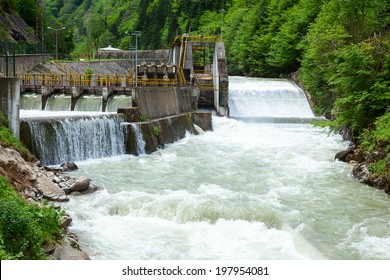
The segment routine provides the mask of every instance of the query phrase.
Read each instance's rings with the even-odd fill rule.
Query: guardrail
[[[126,88],[135,86],[135,80],[130,75],[120,74],[93,74],[89,76],[82,74],[54,74],[50,73],[46,74],[28,73],[19,74],[22,86],[42,86],[65,87],[119,87]],[[138,86],[145,87],[171,87],[188,84],[185,79],[183,71],[180,67],[179,72],[179,79],[165,78],[149,78],[146,76],[138,76]],[[211,82],[203,82],[202,79],[194,78],[193,81],[194,85],[202,91],[218,91],[219,87]],[[208,80],[211,81],[216,77],[214,76],[208,76]]]
[[[44,86],[67,87],[133,87],[135,84],[135,80],[130,75],[120,74],[94,74],[90,75],[80,74],[40,74],[24,73],[18,75],[21,81],[21,85],[28,86]],[[168,87],[177,85],[178,83],[177,79],[164,78],[160,79],[154,78],[147,78],[139,75],[138,80],[138,85],[152,87]]]

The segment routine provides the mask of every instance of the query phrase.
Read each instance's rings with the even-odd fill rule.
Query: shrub
[[[153,135],[157,137],[159,136],[160,132],[158,127],[157,126],[153,126]]]
[[[20,197],[3,177],[0,177],[0,257],[6,259],[44,259],[45,255],[41,247],[46,242],[54,242],[61,237],[62,231],[60,224],[60,213],[52,207],[46,204],[40,207],[37,205],[30,204]]]
[[[21,142],[17,139],[9,128],[8,125],[8,121],[6,117],[3,113],[0,113],[0,144],[4,146],[5,147],[10,147],[18,151],[26,160],[30,160],[31,161],[35,159],[35,157],[29,152],[27,148],[25,148]]]

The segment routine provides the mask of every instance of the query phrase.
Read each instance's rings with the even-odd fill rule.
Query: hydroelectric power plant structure
[[[118,62],[122,67],[121,71],[114,73],[97,73],[85,71],[89,66],[84,66],[81,73],[71,69],[73,63],[57,63],[57,73],[20,73],[21,85],[21,108],[54,111],[62,110],[67,111],[89,111],[116,112],[118,107],[125,108],[132,107],[133,102],[140,109],[142,114],[147,115],[151,113],[145,110],[148,106],[140,95],[155,92],[190,91],[195,106],[199,105],[213,107],[219,115],[228,116],[228,75],[225,51],[223,42],[217,41],[217,36],[191,36],[185,35],[175,40],[171,50],[143,51],[119,52],[122,56],[130,58]]]
[[[104,157],[125,153],[137,154],[153,152],[159,147],[184,137],[186,131],[196,133],[193,123],[205,130],[211,129],[211,112],[197,112],[198,105],[209,107],[219,115],[228,116],[228,77],[224,43],[218,41],[216,36],[194,36],[184,35],[175,39],[170,50],[117,52],[115,56],[119,58],[121,54],[124,59],[89,62],[69,63],[53,61],[44,65],[45,70],[18,74],[20,81],[20,109],[24,112],[42,111],[42,113],[61,112],[61,116],[37,117],[30,113],[22,115],[21,130],[21,141],[45,164],[58,164],[62,162]],[[144,139],[141,149],[137,140]],[[77,135],[70,139],[68,134],[73,135],[72,130]],[[55,146],[57,151],[52,151],[49,146]],[[96,54],[102,57],[108,53]],[[105,116],[98,116],[94,113],[101,113]]]

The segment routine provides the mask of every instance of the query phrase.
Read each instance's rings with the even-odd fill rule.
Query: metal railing
[[[21,81],[21,85],[28,86],[46,86],[69,87],[77,86],[75,87],[133,87],[135,84],[135,80],[130,75],[120,74],[93,74],[89,76],[84,74],[54,74],[50,73],[46,74],[36,73],[23,73],[18,75]],[[147,78],[139,75],[138,82],[138,86],[155,87],[169,87],[176,86],[178,83],[177,79],[165,78],[160,79],[156,78]]]

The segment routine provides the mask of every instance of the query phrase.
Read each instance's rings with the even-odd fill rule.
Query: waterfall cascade
[[[138,124],[131,123],[131,128],[134,134],[135,141],[136,143],[137,155],[145,154],[145,146],[146,144],[142,134],[141,126]]]
[[[309,119],[313,119],[314,116],[304,92],[292,82],[288,80],[273,80],[271,84],[268,79],[260,80],[248,78],[242,83],[231,83],[229,91],[229,98],[230,116],[234,118],[251,119],[258,121],[271,122],[303,122]]]
[[[32,139],[33,151],[45,165],[53,165],[71,161],[81,161],[91,159],[102,158],[125,154],[126,150],[125,145],[125,130],[121,123],[125,122],[122,117],[114,115],[102,115],[104,116],[70,118],[43,120],[36,120],[32,119],[26,120],[30,128]]]
[[[103,97],[98,95],[83,95],[78,98],[74,110],[77,111],[94,111],[101,112],[103,107]]]
[[[63,94],[53,94],[49,96],[47,103],[45,107],[45,110],[50,111],[70,111],[71,109],[71,95]]]
[[[109,96],[107,103],[106,112],[117,112],[118,108],[131,108],[132,106],[132,97],[128,95],[123,94],[119,95]]]
[[[21,93],[20,110],[42,110],[42,106],[45,106],[45,111],[71,111],[72,98],[70,94],[56,93],[49,96],[46,103],[42,104],[42,94],[30,92]],[[82,94],[77,100],[74,110],[81,112],[102,112],[104,108],[103,103],[105,103],[102,95],[88,94]],[[106,105],[105,112],[117,112],[118,108],[132,108],[132,99],[131,95],[123,94],[114,94],[109,96]]]
[[[20,109],[25,110],[41,110],[42,108],[42,95],[34,93],[30,92],[32,93],[25,93],[21,95],[20,102]]]

